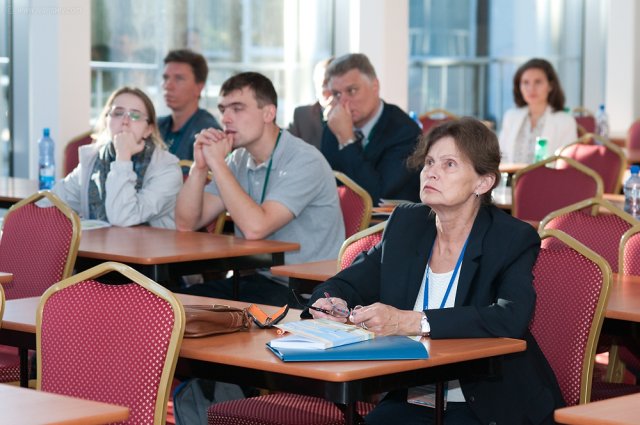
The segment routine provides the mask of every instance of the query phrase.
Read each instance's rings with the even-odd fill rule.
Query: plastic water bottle
[[[423,125],[415,111],[410,111],[409,114],[410,118],[413,119],[420,128],[421,129],[423,129]]]
[[[536,140],[536,145],[534,155],[534,163],[536,163],[546,159],[547,155],[547,143],[548,145],[547,139],[541,137],[537,137]]]
[[[630,169],[631,174],[624,184],[624,193],[625,197],[624,210],[636,218],[640,218],[640,178],[639,174],[640,170],[640,166],[636,165],[632,165]]]
[[[38,140],[39,154],[39,190],[48,190],[53,187],[55,180],[55,146],[54,142],[50,137],[50,132],[49,128],[44,128],[42,137]]]
[[[609,135],[609,125],[608,116],[605,110],[605,105],[601,104],[598,111],[596,115],[596,134],[600,135],[606,139],[608,139]]]

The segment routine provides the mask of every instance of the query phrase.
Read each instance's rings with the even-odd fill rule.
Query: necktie
[[[359,129],[355,129],[354,131],[355,141],[358,145],[362,146],[364,140],[364,136],[363,132]]]

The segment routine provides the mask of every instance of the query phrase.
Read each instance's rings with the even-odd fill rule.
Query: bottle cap
[[[640,166],[638,165],[632,165],[630,168],[630,173],[633,174],[639,174],[640,172]]]
[[[547,139],[542,137],[537,137],[536,139],[536,143],[539,145],[544,146],[547,144]]]
[[[50,129],[48,128],[44,128],[43,131],[43,136],[45,137],[49,137],[50,135]]]

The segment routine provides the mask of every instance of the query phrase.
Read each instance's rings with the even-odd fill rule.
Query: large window
[[[409,101],[410,109],[423,112],[436,108],[444,108],[461,115],[470,115],[499,122],[507,109],[513,106],[512,79],[517,67],[531,57],[547,58],[557,70],[570,107],[582,105],[582,48],[584,0],[410,0],[410,56],[409,83],[411,88]]]
[[[92,0],[92,118],[96,118],[108,96],[115,88],[127,84],[138,85],[152,97],[160,115],[169,113],[162,98],[161,86],[162,58],[170,49],[187,47],[202,53],[209,63],[209,75],[201,106],[215,113],[219,88],[225,79],[237,72],[250,70],[265,73],[273,82],[279,95],[278,123],[285,126],[295,106],[313,101],[312,71],[314,63],[332,54],[332,32],[333,0],[141,0]]]
[[[11,104],[10,95],[10,85],[11,81],[10,76],[10,25],[10,6],[11,4],[9,0],[0,0],[0,176],[8,176],[10,171],[9,163],[11,144],[11,121],[9,104]]]

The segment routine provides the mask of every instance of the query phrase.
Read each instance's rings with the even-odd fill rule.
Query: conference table
[[[284,253],[297,250],[301,247],[296,243],[267,240],[249,240],[228,235],[220,235],[201,232],[186,232],[145,226],[123,227],[114,226],[83,231],[79,247],[75,269],[84,270],[106,261],[115,261],[129,265],[157,282],[168,282],[172,276],[186,275],[200,273],[205,271],[244,270],[267,267],[284,264]]]
[[[355,402],[378,393],[433,382],[441,382],[462,377],[481,374],[490,375],[499,373],[501,356],[523,351],[527,344],[521,340],[502,338],[485,338],[438,340],[422,339],[429,353],[429,360],[379,361],[313,362],[288,363],[282,361],[267,349],[266,343],[277,336],[276,329],[261,329],[254,326],[249,331],[225,334],[202,338],[185,338],[182,343],[176,373],[177,377],[201,377],[273,390],[292,392],[320,397],[346,406],[345,417],[347,423],[356,423]],[[39,298],[35,297],[7,301],[0,333],[0,344],[35,349],[35,319]],[[244,307],[247,303],[176,294],[183,304],[209,304],[213,303]],[[299,320],[300,310],[290,310],[284,321]],[[261,306],[267,314],[273,313],[277,307]]]
[[[0,177],[0,208],[9,208],[14,204],[30,196],[39,190],[39,184],[38,180],[27,179],[15,177]]]
[[[555,411],[554,416],[555,421],[561,424],[576,425],[638,425],[640,414],[640,393],[626,396],[616,397],[610,399],[574,406],[562,408]]]
[[[19,425],[48,424],[65,425],[99,425],[119,422],[129,419],[129,408],[127,407],[55,394],[0,383],[0,422],[4,424]]]

